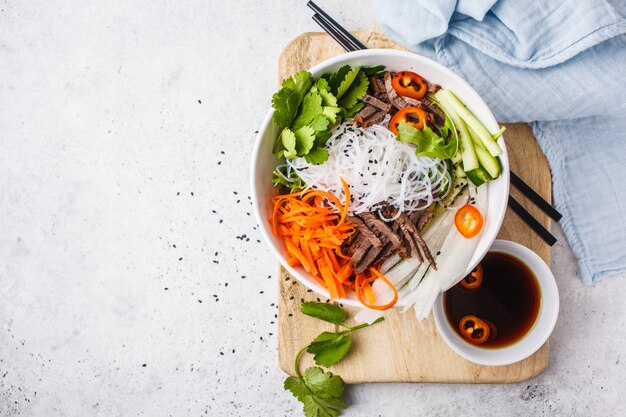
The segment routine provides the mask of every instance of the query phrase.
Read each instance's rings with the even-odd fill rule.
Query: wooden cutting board
[[[411,310],[405,314],[394,311],[387,313],[384,321],[372,327],[354,333],[352,349],[345,359],[330,369],[349,383],[382,382],[498,383],[508,383],[521,381],[534,377],[547,367],[549,356],[548,342],[532,356],[520,362],[506,366],[493,367],[477,365],[462,358],[452,351],[438,334],[433,318],[418,322]],[[337,331],[336,326],[305,316],[298,311],[303,301],[317,301],[319,296],[300,284],[281,267],[279,274],[278,350],[280,368],[293,376],[294,359],[298,351],[323,331]],[[505,135],[511,168],[547,200],[551,201],[551,176],[548,164],[528,126],[524,124],[510,124]],[[302,69],[307,69],[326,59],[344,53],[343,49],[324,33],[305,33],[289,43],[282,52],[279,62],[279,76],[280,80]],[[498,238],[515,241],[529,247],[550,264],[550,247],[531,231],[520,218],[508,209]],[[404,49],[376,31],[364,31],[354,34],[369,47]],[[551,225],[550,219],[512,188],[512,195],[519,201],[549,230]],[[310,355],[304,355],[301,365],[303,369],[313,364]],[[352,318],[358,309],[347,308]]]

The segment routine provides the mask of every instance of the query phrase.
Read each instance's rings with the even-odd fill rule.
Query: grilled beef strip
[[[445,121],[445,116],[443,112],[430,98],[426,97],[425,96],[422,100],[423,106],[424,104],[424,109],[428,111],[430,113],[435,117],[437,123],[444,123]]]
[[[413,257],[414,255],[421,264],[424,260],[424,259],[418,248],[415,240],[414,235],[417,231],[415,227],[408,217],[405,213],[401,213],[397,220],[396,220],[400,226],[400,228],[405,235],[407,240],[409,243]]]
[[[345,253],[348,255],[352,257],[360,245],[363,241],[369,241],[365,236],[359,233],[358,234],[358,235],[351,240],[350,244]]]
[[[367,252],[372,246],[371,242],[365,237],[356,243],[355,241],[355,246],[353,254],[351,256],[351,264],[354,266],[359,263],[362,258],[364,257]]]
[[[391,104],[387,103],[384,102],[373,96],[369,95],[365,95],[362,100],[365,103],[373,106],[381,110],[386,114],[391,110]]]
[[[363,122],[361,126],[363,128],[367,128],[375,124],[379,123],[383,121],[386,115],[387,114],[383,111],[378,111],[378,112],[374,114],[365,120]]]
[[[374,75],[368,77],[370,82],[369,84],[374,95],[378,95],[384,91],[384,87],[383,85],[381,89],[381,85],[378,81],[377,83],[378,77]]]
[[[372,212],[363,213],[358,215],[372,231],[378,232],[377,234],[380,238],[385,237],[385,242],[389,241],[393,243],[395,247],[399,249],[402,245],[400,238],[386,223],[379,218]]]
[[[385,86],[384,82],[381,78],[377,77],[375,77],[373,82],[372,85],[373,90],[376,96],[383,101],[388,101],[388,97]]]
[[[392,75],[389,71],[385,75],[385,90],[387,94],[389,100],[392,105],[399,110],[409,107],[409,104],[405,101],[403,97],[400,97],[394,89],[392,85],[391,80]]]
[[[380,239],[376,235],[359,217],[355,216],[348,216],[346,219],[351,223],[353,223],[357,228],[361,235],[365,236],[370,242],[373,246],[379,249],[382,249],[383,245]]]
[[[399,220],[406,222],[409,230],[418,246],[420,247],[425,257],[433,268],[437,270],[436,263],[426,243],[419,233],[414,223],[407,217],[405,213],[401,213]]]
[[[366,105],[365,107],[358,112],[352,120],[352,123],[358,126],[362,125],[364,120],[368,118],[374,114],[378,112],[379,109],[377,107],[370,105]]]
[[[381,251],[378,255],[376,259],[372,262],[373,265],[377,265],[382,263],[386,260],[397,251],[397,250],[391,242],[387,242],[389,243],[386,243]]]
[[[401,258],[406,259],[411,258],[411,246],[406,236],[402,231],[398,222],[394,220],[391,224],[392,231],[398,235],[399,235],[402,241],[402,247],[398,249],[398,253]],[[391,218],[391,215],[387,216]]]
[[[427,83],[427,92],[431,93],[435,93],[441,89],[441,86],[437,84],[433,83]]]
[[[434,213],[428,210],[423,212],[422,213],[418,220],[414,223],[418,232],[421,232],[429,221],[433,218]]]
[[[381,249],[372,246],[362,258],[356,263],[352,264],[354,270],[357,275],[365,271],[369,266],[373,264],[374,261],[378,256],[381,251]]]

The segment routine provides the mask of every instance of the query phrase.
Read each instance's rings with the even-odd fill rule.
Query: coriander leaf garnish
[[[334,365],[344,358],[350,349],[353,340],[345,334],[370,326],[370,324],[365,323],[352,327],[348,327],[342,324],[346,319],[346,312],[337,305],[324,303],[306,302],[301,306],[301,312],[308,315],[347,328],[341,332],[323,332],[311,343],[300,350],[295,359],[295,376],[287,377],[284,383],[284,389],[290,391],[303,405],[305,417],[337,417],[348,405],[340,399],[344,389],[344,383],[340,376],[334,375],[318,367],[309,367],[302,376],[299,366],[301,355],[306,351],[314,355],[315,363],[326,367]],[[382,317],[372,323],[372,325],[383,320]]]
[[[304,157],[307,162],[311,164],[318,165],[324,163],[328,158],[328,151],[324,148],[318,147],[313,149],[307,154]]]
[[[297,115],[299,106],[305,95],[311,87],[313,83],[312,77],[310,73],[306,71],[300,71],[293,76],[284,80],[282,84],[282,88],[272,96],[272,106],[275,110],[273,116],[273,120],[276,125],[283,128],[289,127]]]
[[[322,332],[308,347],[307,352],[314,355],[315,364],[323,366],[330,367],[343,359],[350,349],[352,342],[351,338],[343,333]]]
[[[302,156],[308,154],[311,149],[312,149],[315,142],[315,131],[312,127],[308,126],[304,126],[295,131],[296,143],[296,150],[298,156]]]
[[[365,66],[361,67],[361,71],[367,75],[367,76],[376,75],[382,75],[386,72],[385,67],[384,65],[379,65],[377,66]]]
[[[317,131],[325,131],[328,127],[330,123],[330,120],[322,114],[321,113],[317,115],[316,115],[308,125]]]
[[[327,322],[339,325],[346,320],[346,313],[342,308],[334,304],[325,303],[305,302],[302,305],[300,310],[303,314],[320,319]]]
[[[287,158],[294,157],[297,155],[296,148],[296,137],[293,131],[288,128],[284,128],[281,134],[281,140],[285,151],[283,155]]]
[[[335,72],[329,75],[328,80],[328,84],[330,88],[332,93],[336,95],[339,87],[342,82],[345,78],[347,73],[350,72],[351,68],[349,65],[344,65]]]
[[[369,85],[369,80],[365,74],[361,72],[355,74],[355,79],[350,83],[350,87],[344,93],[340,95],[338,93],[339,102],[339,106],[345,109],[349,109],[356,105],[358,101],[364,97],[367,92]],[[342,82],[342,86],[344,85]]]
[[[313,119],[317,115],[322,113],[322,96],[315,92],[310,92],[306,94],[303,100],[300,112],[296,118],[293,122],[292,127],[294,129],[298,129],[309,124]]]
[[[345,78],[342,80],[337,89],[336,96],[339,99],[346,93],[357,77],[361,68],[358,66],[346,73]]]

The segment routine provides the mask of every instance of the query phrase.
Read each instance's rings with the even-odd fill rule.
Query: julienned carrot
[[[374,267],[370,267],[369,271],[371,275],[368,278],[365,273],[359,274],[356,276],[355,283],[355,290],[357,297],[362,304],[368,308],[378,310],[386,310],[392,307],[397,302],[398,296],[398,292],[392,283]],[[372,301],[368,299],[373,296],[375,303],[375,295],[372,293],[369,298],[366,292],[371,291],[370,282],[380,279],[393,290],[394,295],[391,301],[383,305],[374,305]]]
[[[355,231],[355,226],[346,221],[350,199],[350,189],[342,178],[345,197],[344,205],[335,195],[322,191],[309,191],[301,194],[297,193],[272,197],[273,208],[271,221],[274,233],[283,238],[289,256],[288,265],[293,266],[301,265],[318,283],[328,289],[331,299],[345,298],[347,289],[355,291],[359,300],[367,307],[381,310],[391,307],[397,299],[397,291],[393,302],[383,306],[375,306],[375,295],[369,283],[381,277],[389,285],[394,288],[378,271],[370,273],[369,278],[362,274],[356,276],[350,264],[350,257],[341,252],[341,246]],[[363,292],[367,300],[363,301]],[[335,206],[330,206],[328,202]]]

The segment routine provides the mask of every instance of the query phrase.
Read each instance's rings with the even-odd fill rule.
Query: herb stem
[[[304,347],[297,353],[295,360],[294,366],[296,375],[300,378],[302,378],[302,376],[300,372],[299,365],[300,358],[303,352],[307,349],[308,345]]]

